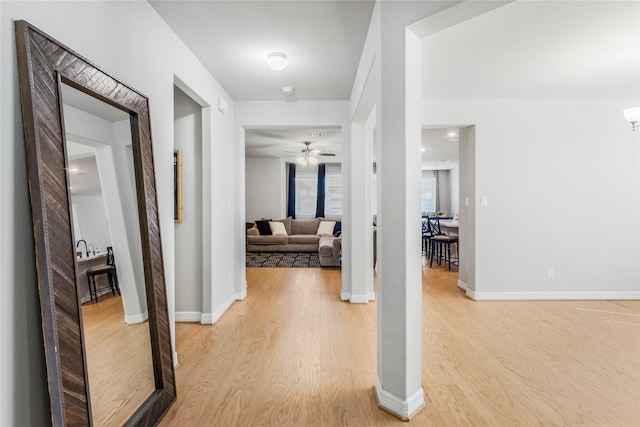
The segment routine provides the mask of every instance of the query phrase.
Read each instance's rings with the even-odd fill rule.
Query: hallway
[[[592,425],[640,425],[640,301],[542,301],[472,302],[456,285],[457,273],[423,267],[423,383],[426,405],[408,424],[418,426]],[[379,426],[407,425],[377,408],[373,389],[376,379],[376,303],[353,305],[339,301],[341,270],[247,268],[248,298],[235,304],[213,327],[182,323],[177,324],[177,349],[181,364],[176,368],[178,399],[160,425],[165,426]]]

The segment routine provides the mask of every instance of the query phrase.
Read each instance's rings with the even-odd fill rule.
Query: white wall
[[[89,244],[93,245],[95,249],[100,249],[102,253],[106,253],[106,247],[111,245],[111,240],[108,221],[105,212],[106,211],[102,194],[96,195],[74,195],[72,198],[77,211],[79,228],[79,235],[76,231],[76,242],[80,236]],[[84,248],[82,244],[76,251],[82,250],[84,255]]]
[[[116,2],[19,2],[1,1],[0,6],[0,82],[2,126],[0,130],[0,197],[2,204],[0,221],[0,305],[0,336],[2,351],[0,355],[0,410],[3,425],[46,425],[49,421],[49,405],[47,392],[34,258],[33,235],[27,185],[21,114],[20,110],[13,19],[25,19],[109,72],[149,97],[157,184],[160,222],[171,328],[173,333],[174,303],[174,240],[172,163],[173,141],[173,87],[176,76],[195,91],[207,105],[217,105],[218,96],[227,99],[230,109],[225,115],[211,108],[204,119],[209,129],[205,140],[216,154],[205,160],[211,167],[210,205],[217,208],[211,214],[216,227],[210,250],[212,278],[209,282],[211,310],[220,313],[233,301],[235,273],[240,269],[235,230],[243,227],[244,214],[235,214],[233,201],[237,175],[234,162],[227,160],[235,156],[233,136],[233,103],[221,86],[217,83],[146,1]]]
[[[278,158],[247,158],[245,163],[246,181],[246,221],[251,222],[263,218],[279,219],[286,217],[287,184],[286,181],[286,169],[284,161]]]
[[[305,127],[328,126],[342,126],[343,143],[346,147],[350,143],[349,105],[349,101],[303,101],[295,102],[273,101],[236,101],[235,106],[236,125],[235,130],[235,166],[239,180],[235,182],[235,186],[231,187],[237,196],[235,200],[236,224],[234,241],[240,244],[234,248],[236,258],[242,261],[236,264],[235,276],[236,280],[236,298],[243,298],[246,294],[245,245],[246,232],[245,225],[245,218],[250,219],[247,215],[246,202],[246,193],[248,184],[245,180],[246,173],[245,144],[245,129],[253,128],[293,126]]]
[[[174,133],[175,149],[181,150],[182,162],[182,222],[175,224],[176,315],[178,320],[199,321],[203,309],[202,305],[203,269],[202,260],[203,256],[202,219],[203,214],[202,199],[202,126],[201,107],[181,90],[176,87],[174,91],[175,116]],[[194,317],[187,314],[193,313]]]
[[[640,298],[640,232],[639,223],[640,175],[639,164],[640,134],[633,132],[621,113],[625,107],[638,104],[639,99],[523,100],[446,100],[425,102],[423,117],[425,124],[446,123],[475,123],[475,197],[470,201],[476,209],[476,272],[474,298]],[[546,278],[547,267],[555,268],[555,278]],[[488,206],[480,207],[479,202],[483,196],[488,198]]]
[[[460,171],[459,164],[449,170],[449,187],[451,208],[450,210],[455,213],[459,213],[460,208],[459,201],[459,175]]]

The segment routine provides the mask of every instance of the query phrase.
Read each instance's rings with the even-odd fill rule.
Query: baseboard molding
[[[368,303],[369,301],[368,295],[367,294],[361,295],[351,294],[349,300],[352,303]]]
[[[200,312],[175,312],[175,321],[178,322],[200,322],[201,320],[202,313]]]
[[[197,321],[199,321],[200,324],[205,325],[209,325],[213,324],[213,317],[212,313],[202,313]]]
[[[175,312],[175,322],[186,322],[199,323],[205,325],[210,325],[215,323],[238,298],[238,294],[235,294],[229,298],[213,313],[189,312]],[[246,289],[244,293],[246,297]]]
[[[375,301],[375,292],[371,291],[373,292],[368,292],[367,295],[368,301]]]
[[[125,314],[125,323],[129,325],[142,323],[148,320],[148,313],[146,310],[145,312],[138,314],[129,316]]]
[[[478,292],[467,289],[466,292],[470,298],[477,301],[500,300],[619,300],[640,299],[640,291],[604,292]]]
[[[220,318],[227,310],[236,300],[235,295],[233,295],[230,297],[225,301],[223,303],[216,311],[212,313],[211,324],[217,322]]]
[[[245,288],[240,292],[236,292],[235,295],[235,300],[242,301],[240,300],[244,300],[247,296],[247,290],[245,285]]]
[[[343,290],[341,290],[341,295],[340,297],[342,301],[349,301],[351,297],[351,292]]]
[[[179,362],[178,361],[178,354],[175,350],[173,353],[173,357],[174,367],[178,366]]]
[[[414,393],[406,400],[404,400],[389,392],[383,389],[378,379],[376,380],[375,392],[378,402],[378,406],[382,409],[401,419],[403,421],[407,421],[425,406],[424,395],[423,389],[421,388]]]
[[[466,291],[469,289],[468,284],[460,280],[457,281],[457,286],[463,290]]]

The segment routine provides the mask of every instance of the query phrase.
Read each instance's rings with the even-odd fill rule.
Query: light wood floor
[[[155,389],[148,322],[138,324],[126,325],[124,321],[124,313],[121,296],[106,295],[99,298],[99,302],[88,303],[82,305],[83,324],[86,347],[93,426],[121,426]]]
[[[472,302],[456,287],[457,273],[423,268],[423,385],[427,405],[408,425],[431,426],[640,426],[640,301]],[[177,325],[177,350],[181,361],[176,371],[179,398],[160,425],[164,426],[377,426],[406,425],[377,407],[372,388],[376,380],[376,303],[353,305],[340,301],[340,271],[319,269],[247,269],[248,295],[245,301],[235,303],[213,327],[181,323]]]

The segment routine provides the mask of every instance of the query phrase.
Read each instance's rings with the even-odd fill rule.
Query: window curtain
[[[287,216],[290,217],[295,218],[295,196],[296,192],[295,186],[296,168],[296,164],[292,163],[289,164],[288,191]]]
[[[317,191],[316,213],[316,217],[325,217],[325,199],[326,177],[326,164],[319,164],[318,168]]]

